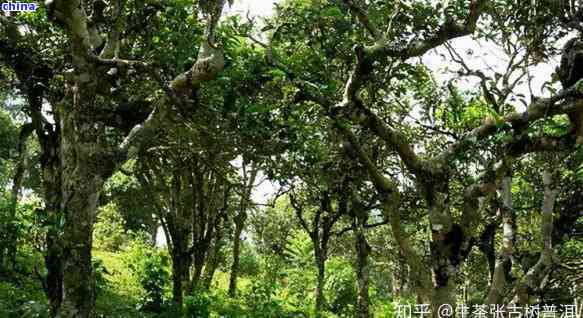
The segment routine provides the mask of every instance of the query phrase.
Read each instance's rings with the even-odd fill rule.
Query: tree
[[[94,300],[91,260],[91,245],[92,227],[97,208],[99,194],[106,179],[128,158],[135,154],[136,149],[153,128],[163,122],[162,117],[172,103],[177,105],[187,103],[186,98],[196,92],[202,82],[214,79],[224,66],[222,49],[216,45],[216,28],[225,1],[212,1],[200,6],[206,20],[206,27],[197,60],[188,71],[178,75],[167,85],[163,84],[154,68],[144,61],[131,61],[118,58],[124,53],[122,45],[122,28],[126,19],[124,2],[118,1],[111,5],[111,17],[104,18],[104,2],[94,2],[90,12],[87,2],[49,1],[46,7],[48,17],[65,32],[65,38],[69,47],[72,71],[64,75],[65,89],[61,94],[62,98],[54,102],[53,114],[55,125],[43,125],[41,117],[36,120],[36,133],[44,139],[51,134],[58,134],[58,142],[46,149],[44,153],[58,155],[59,173],[52,179],[63,184],[52,189],[63,189],[54,206],[64,213],[63,237],[59,240],[62,263],[63,301],[56,300],[53,315],[61,317],[89,317],[92,311]],[[146,120],[133,126],[122,142],[112,146],[107,138],[106,127],[112,125],[107,109],[112,106],[113,90],[111,78],[130,68],[141,72],[141,79],[153,79],[161,85],[166,95],[160,99]],[[7,41],[3,48],[17,50],[12,44],[18,43],[19,34],[15,24],[6,17],[2,17],[2,26],[13,31],[7,32]],[[30,67],[22,72],[26,81],[38,83],[29,76],[35,76]],[[46,79],[53,74],[53,68],[43,68],[40,75]],[[39,89],[34,101],[41,105],[44,89]],[[18,73],[19,66],[31,61],[30,58],[15,64]],[[60,278],[56,278],[52,285],[60,285]],[[40,107],[32,107],[40,117]],[[52,182],[45,178],[45,183]],[[100,30],[106,30],[105,35]]]
[[[140,165],[136,173],[142,187],[149,195],[156,208],[157,217],[161,222],[166,235],[169,252],[172,258],[173,296],[176,303],[182,306],[183,294],[189,295],[200,288],[199,284],[207,258],[212,250],[217,249],[221,239],[225,220],[229,211],[231,186],[228,154],[208,152],[200,154],[178,149],[171,150],[167,149],[161,150],[152,149],[141,156]],[[190,276],[191,266],[195,267]]]
[[[249,172],[247,163],[245,161],[242,163],[243,185],[242,192],[240,196],[240,200],[238,210],[238,212],[234,218],[235,227],[233,237],[233,258],[230,273],[228,293],[232,297],[236,296],[237,290],[237,279],[239,274],[240,252],[241,236],[248,214],[247,210],[252,203],[251,198],[252,191],[256,181],[258,169],[251,166]]]
[[[301,7],[307,14],[304,19],[291,13],[292,7],[301,5],[291,2],[281,9],[279,20],[274,20],[276,31],[269,44],[262,43],[272,66],[285,74],[289,84],[297,90],[296,101],[304,105],[320,105],[354,151],[359,162],[368,172],[377,190],[401,253],[413,271],[420,274],[414,285],[420,300],[432,304],[433,314],[442,304],[455,303],[455,276],[481,233],[475,230],[480,218],[480,198],[487,198],[500,186],[504,175],[513,169],[508,163],[508,159],[539,151],[558,151],[562,146],[573,147],[574,140],[571,133],[555,139],[546,136],[528,137],[522,134],[530,126],[550,116],[573,112],[573,100],[566,98],[568,89],[549,98],[536,99],[526,106],[528,111],[518,114],[501,107],[518,81],[509,81],[515,70],[524,72],[529,63],[539,63],[548,50],[542,34],[560,36],[562,31],[549,27],[554,18],[542,18],[536,30],[525,31],[530,43],[518,42],[528,50],[525,60],[527,64],[511,65],[507,74],[497,75],[503,85],[500,95],[493,98],[487,77],[479,73],[472,73],[482,78],[482,87],[485,99],[496,113],[496,118],[487,118],[476,127],[451,141],[443,132],[420,122],[422,131],[433,131],[429,140],[437,140],[447,148],[438,149],[426,142],[422,143],[425,151],[418,151],[410,141],[416,135],[410,126],[395,123],[391,118],[391,112],[383,107],[386,102],[401,107],[403,98],[410,91],[414,101],[420,103],[429,114],[437,92],[431,90],[431,78],[423,67],[413,65],[410,59],[420,56],[455,39],[475,32],[481,15],[486,15],[498,22],[519,26],[542,9],[543,3],[534,8],[518,8],[515,3],[506,4],[511,10],[506,11],[488,1],[472,1],[447,7],[401,6],[397,1],[392,8],[388,3],[383,9],[392,15],[382,14],[378,8],[364,8],[363,4],[352,1],[344,1],[341,7],[331,4],[318,4],[331,13],[346,10],[353,15],[363,32],[353,36],[355,62],[347,78],[339,71],[339,77],[344,79],[344,90],[336,89],[340,83],[329,76],[307,71],[293,60],[303,54],[314,58],[305,66],[318,70],[324,65],[331,71],[333,66],[342,67],[335,59],[340,53],[326,52],[334,46],[327,45],[334,37],[317,37],[320,43],[307,42],[311,50],[290,50],[290,42],[286,42],[291,33],[277,29],[278,25],[291,24],[300,29],[298,22],[303,23],[305,32],[325,33],[329,22],[318,15],[312,15],[312,7]],[[385,174],[385,169],[357,136],[357,132],[362,130],[372,133],[375,137],[371,142],[377,142],[394,152],[405,169],[401,174],[415,181],[417,191],[424,199],[432,233],[431,262],[425,265],[412,247],[399,219],[400,180]],[[480,143],[492,143],[496,145],[495,150],[504,149],[484,165],[482,176],[475,177],[464,193],[453,194],[450,189],[458,176],[455,168],[473,160],[471,155],[478,153]],[[479,30],[478,35],[488,40],[498,36],[503,39],[512,39],[513,34],[505,33],[503,25],[496,25],[491,32]],[[453,195],[461,195],[463,204],[461,217],[457,217],[451,204]],[[423,24],[410,17],[429,16],[421,12],[423,7],[434,16]],[[396,33],[394,27],[410,26],[411,32]],[[415,40],[409,40],[407,34],[416,34]],[[381,83],[390,87],[393,91],[384,89]],[[424,270],[427,266],[431,266],[431,274]],[[406,86],[408,75],[412,84]],[[294,36],[306,36],[297,31]],[[500,160],[507,163],[496,165]],[[393,78],[398,84],[392,85]],[[331,15],[333,20],[339,15]]]

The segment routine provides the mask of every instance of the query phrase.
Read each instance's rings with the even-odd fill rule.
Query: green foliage
[[[48,304],[40,282],[34,272],[38,270],[42,272],[41,263],[42,256],[28,246],[24,245],[20,247],[17,257],[17,269],[7,277],[0,275],[0,317],[48,318]]]
[[[284,253],[287,259],[290,264],[294,264],[294,267],[305,268],[313,265],[314,261],[314,257],[313,244],[308,234],[304,231],[299,230],[294,232],[289,240]]]
[[[125,228],[125,220],[119,212],[117,205],[114,203],[110,203],[100,209],[97,218],[94,229],[93,238],[95,248],[110,251],[118,251],[126,244],[127,244],[131,236]]]
[[[1,282],[0,280],[0,317],[18,317],[41,318],[48,317],[47,310],[48,309],[46,301],[35,300],[35,296],[38,296],[38,292],[31,288],[30,290],[21,288],[9,283]]]
[[[444,119],[448,127],[461,131],[472,129],[482,124],[484,119],[489,117],[497,120],[497,115],[495,111],[482,100],[475,98],[471,98],[468,96],[462,96],[453,94],[444,106],[438,109],[436,116]],[[456,111],[452,111],[453,107]]]
[[[326,298],[329,304],[329,310],[336,314],[340,314],[344,317],[351,317],[355,316],[356,299],[357,295],[356,286],[356,279],[353,267],[349,262],[341,258],[333,257],[327,263],[326,273],[327,277],[325,288],[325,292]]]
[[[169,258],[166,252],[153,247],[142,240],[136,240],[129,246],[127,254],[123,258],[126,265],[130,269],[132,274],[142,287],[143,291],[139,298],[139,309],[146,311],[159,312],[162,310],[165,300],[165,292],[168,287],[170,279],[170,274],[168,268],[169,262]]]
[[[14,153],[18,139],[18,133],[17,128],[12,119],[8,113],[2,109],[0,109],[0,160],[6,160],[10,158]]]
[[[297,223],[294,222],[294,214],[288,200],[279,199],[275,203],[275,207],[271,207],[261,210],[252,211],[249,222],[249,227],[254,239],[256,248],[259,254],[264,255],[283,255],[285,249],[288,241],[295,229],[298,229]]]
[[[259,274],[261,270],[260,266],[260,261],[259,256],[253,247],[245,241],[242,240],[240,257],[239,270],[241,276],[255,276]]]
[[[210,318],[210,310],[211,300],[209,296],[206,292],[202,291],[195,291],[193,296],[186,296],[184,299],[184,318]]]
[[[107,197],[111,199],[108,205],[102,209],[105,209],[111,205],[123,219],[123,224],[119,217],[115,215],[116,226],[125,230],[137,232],[140,231],[151,231],[151,227],[154,226],[152,216],[155,212],[151,198],[147,194],[141,186],[136,178],[122,173],[115,173],[108,181],[105,186],[105,192]],[[126,166],[130,166],[135,162],[131,161]]]
[[[286,317],[282,302],[277,297],[278,283],[268,280],[257,280],[252,285],[248,293],[244,296],[245,302],[250,312],[256,313],[256,318],[282,317]]]
[[[96,292],[98,296],[102,293],[104,289],[108,287],[108,281],[106,278],[106,274],[110,274],[110,273],[107,269],[102,259],[97,258],[93,258],[92,262],[92,266],[94,274],[95,282],[95,286]]]

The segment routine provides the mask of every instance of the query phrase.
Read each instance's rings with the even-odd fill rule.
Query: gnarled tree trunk
[[[61,159],[63,169],[62,176],[62,198],[61,209],[65,214],[65,224],[62,242],[63,246],[63,300],[58,317],[91,317],[95,299],[94,288],[95,283],[92,269],[91,256],[93,227],[98,206],[100,192],[106,176],[104,164],[107,154],[103,138],[105,130],[103,125],[88,120],[81,112],[88,112],[93,106],[93,100],[94,96],[91,85],[82,85],[84,76],[90,78],[88,73],[81,73],[74,88],[71,100],[75,101],[70,108],[64,108],[62,112]]]

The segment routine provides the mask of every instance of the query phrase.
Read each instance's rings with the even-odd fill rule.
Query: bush
[[[284,317],[283,307],[280,301],[275,296],[278,285],[268,280],[258,280],[253,283],[249,292],[244,296],[249,312],[253,313],[254,317],[261,318]]]
[[[165,300],[164,295],[168,287],[168,283],[170,280],[170,274],[168,269],[169,259],[165,251],[156,248],[141,240],[138,239],[131,244],[126,255],[124,257],[124,261],[132,273],[143,289],[143,293],[139,298],[139,309],[157,313],[162,311]]]
[[[42,299],[43,295],[38,295],[37,288],[40,286],[26,284],[18,287],[11,284],[10,283],[0,282],[0,317],[12,317],[35,318],[41,318],[48,317],[48,304]]]
[[[206,292],[202,291],[198,291],[192,296],[186,296],[184,299],[184,318],[210,318],[210,309],[211,301],[209,296]]]
[[[241,276],[257,276],[260,272],[260,265],[259,261],[258,256],[255,250],[245,242],[243,240],[241,246],[242,247],[240,256],[240,260],[239,271]]]
[[[92,261],[92,267],[94,272],[95,286],[96,292],[98,296],[102,293],[103,290],[108,287],[108,282],[105,275],[107,274],[110,275],[102,260],[98,258],[94,258]]]
[[[95,226],[94,233],[94,247],[98,249],[114,252],[118,251],[122,248],[124,243],[130,241],[131,235],[125,229],[125,221],[122,215],[120,214],[116,205],[111,203],[100,209]]]
[[[350,263],[345,260],[334,257],[327,262],[327,278],[325,288],[325,293],[329,306],[330,311],[336,314],[350,317],[354,316],[355,302],[357,298],[356,281],[354,270]]]

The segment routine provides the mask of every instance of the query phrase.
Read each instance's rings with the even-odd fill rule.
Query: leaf
[[[270,70],[269,73],[271,75],[275,78],[283,78],[287,75],[282,70],[278,69],[272,69],[274,70]]]
[[[324,15],[330,17],[341,17],[343,16],[342,12],[339,8],[334,6],[329,8],[324,11]]]

